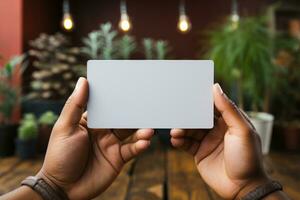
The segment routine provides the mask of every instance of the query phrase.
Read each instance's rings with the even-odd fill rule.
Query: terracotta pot
[[[40,125],[39,128],[38,140],[37,141],[38,150],[40,153],[44,153],[46,152],[49,140],[52,130],[53,126],[45,125]]]
[[[290,126],[289,126],[284,129],[284,138],[285,146],[287,150],[299,150],[300,148],[300,127]]]

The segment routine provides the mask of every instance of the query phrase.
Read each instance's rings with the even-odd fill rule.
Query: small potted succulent
[[[47,111],[41,115],[38,121],[39,130],[38,139],[38,146],[39,152],[43,152],[44,153],[46,151],[49,140],[53,126],[58,118],[58,115],[51,111]]]
[[[16,141],[16,145],[17,155],[22,159],[27,159],[34,158],[34,157],[36,153],[36,142],[38,131],[38,127],[36,119],[34,115],[29,113],[30,114],[25,114],[24,118],[22,120],[19,128],[18,129],[18,137]]]

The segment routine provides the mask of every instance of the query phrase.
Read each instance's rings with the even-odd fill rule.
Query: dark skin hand
[[[150,144],[150,140],[153,135],[153,129],[127,130],[91,130],[87,128],[87,114],[83,113],[88,97],[88,82],[82,77],[78,82],[77,86],[67,102],[52,132],[44,163],[37,176],[41,177],[51,185],[55,185],[63,189],[70,199],[91,199],[101,194],[115,180],[125,163],[145,150]],[[214,89],[215,106],[220,113],[219,117],[216,121],[215,127],[211,130],[189,130],[175,129],[171,130],[171,142],[174,146],[182,149],[193,155],[198,171],[206,183],[225,199],[231,199],[240,198],[256,187],[269,181],[262,165],[262,156],[259,138],[245,114],[241,111],[228,99],[219,86],[215,84]],[[28,186],[23,186],[5,195],[1,199],[16,200],[27,199],[38,200],[42,198]],[[288,199],[283,192],[276,192],[269,195],[264,199],[284,200]]]
[[[73,93],[67,101],[58,120],[53,128],[46,155],[43,165],[37,176],[41,177],[51,185],[56,185],[63,189],[70,199],[91,199],[102,193],[116,178],[124,165],[130,160],[135,157],[149,147],[151,138],[155,132],[151,129],[129,130],[126,131],[101,129],[93,130],[87,128],[87,113],[83,113],[88,97],[88,83],[86,79],[80,78]],[[30,188],[24,186],[2,198],[7,199],[25,199],[17,197],[31,197],[31,199],[35,199],[39,197]]]
[[[215,106],[219,115],[215,121],[215,125],[213,129],[209,130],[193,130],[171,129],[171,142],[173,146],[184,150],[193,156],[198,170],[204,181],[222,197],[225,199],[233,199],[242,197],[246,194],[254,189],[258,186],[266,183],[270,180],[263,167],[263,163],[260,140],[253,126],[248,118],[223,92],[219,84],[215,84],[213,90]],[[268,196],[268,199],[288,199],[281,191]]]

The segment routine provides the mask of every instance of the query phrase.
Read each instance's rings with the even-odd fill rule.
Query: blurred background
[[[262,146],[267,170],[287,185],[289,194],[296,199],[300,199],[300,195],[295,186],[300,184],[300,43],[300,2],[296,0],[273,1],[269,0],[217,0],[213,1],[181,0],[126,0],[91,0],[87,1],[73,0],[0,0],[0,195],[18,186],[19,182],[27,175],[34,174],[41,165],[52,129],[66,99],[72,91],[78,78],[86,75],[86,62],[90,59],[213,59],[215,64],[215,82],[219,82],[233,100],[248,113],[262,140]],[[205,199],[218,199],[217,195],[206,187],[199,177],[195,181],[191,176],[195,171],[192,161],[170,147],[167,130],[157,130],[161,133],[156,136],[153,147],[140,158],[131,163],[112,188],[101,198],[130,199],[150,199],[191,199],[190,193]],[[175,185],[185,181],[191,181],[203,189],[195,191],[194,187],[179,188]],[[157,165],[152,165],[149,160],[158,159]],[[175,175],[181,179],[172,180],[169,175]],[[123,187],[122,191],[116,193],[114,188]],[[132,189],[133,185],[142,185],[137,189]]]

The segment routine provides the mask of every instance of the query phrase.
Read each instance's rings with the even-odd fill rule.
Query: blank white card
[[[87,76],[89,84],[88,119],[88,128],[183,128],[187,129],[202,128],[213,128],[213,94],[212,94],[214,70],[213,61],[207,60],[89,60],[87,66]]]

